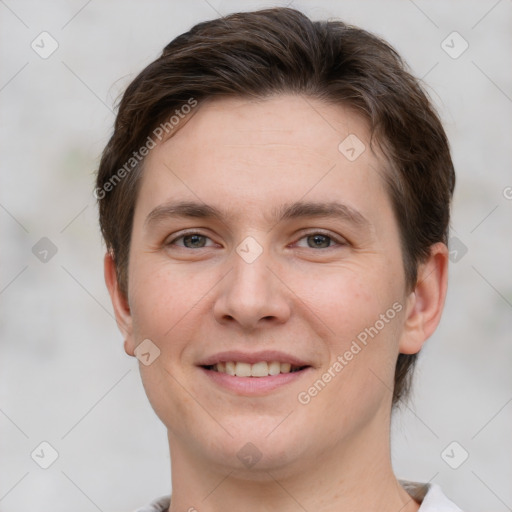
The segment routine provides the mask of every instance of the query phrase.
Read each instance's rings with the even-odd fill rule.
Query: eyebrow
[[[272,210],[273,220],[277,223],[287,220],[308,217],[325,217],[337,218],[350,223],[360,228],[368,228],[372,224],[360,212],[345,204],[336,201],[324,202],[298,201],[291,203],[284,204]],[[224,211],[201,202],[187,201],[177,201],[165,203],[154,208],[147,216],[145,222],[146,227],[174,217],[187,218],[216,219],[226,224],[230,211]]]

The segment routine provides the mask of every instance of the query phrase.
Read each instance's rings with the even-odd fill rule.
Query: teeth
[[[260,362],[253,364],[251,367],[251,376],[254,377],[264,377],[269,375],[268,366],[269,365],[265,362]]]
[[[289,363],[281,363],[280,366],[280,372],[283,373],[289,373],[291,369],[291,364]]]
[[[227,362],[220,362],[213,366],[213,370],[222,373],[226,373],[232,376],[245,377],[265,377],[271,375],[277,375],[280,373],[288,373],[297,371],[300,368],[296,367],[293,370],[291,363],[281,363],[277,361],[273,361],[269,362],[263,361],[253,364],[241,362],[236,362],[231,361]]]
[[[225,365],[225,372],[230,375],[233,376],[235,376],[235,369],[236,367],[234,362],[226,362]],[[216,365],[216,367],[217,371],[221,371],[221,369],[219,369],[219,365]]]
[[[269,375],[276,375],[280,373],[281,371],[281,366],[279,362],[275,361],[274,361],[268,364],[268,371]]]
[[[236,364],[235,375],[239,377],[250,377],[251,375],[251,364],[247,363],[237,362]]]

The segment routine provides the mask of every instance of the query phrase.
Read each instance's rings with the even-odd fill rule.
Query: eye
[[[190,249],[195,249],[207,247],[207,241],[210,240],[209,237],[196,232],[189,232],[182,235],[173,239],[166,243],[167,246],[175,246],[182,247]],[[181,240],[184,243],[176,243]]]
[[[332,235],[320,232],[313,232],[300,238],[296,245],[302,248],[327,249],[337,245],[342,246],[349,245],[346,241],[340,237],[335,237]],[[215,246],[215,243],[207,236],[197,232],[188,232],[176,237],[165,243],[168,246],[176,246],[188,249],[197,249]],[[305,240],[306,246],[302,241]]]
[[[347,242],[342,239],[337,238],[327,234],[319,232],[315,232],[306,235],[299,239],[299,243],[302,240],[306,240],[307,248],[320,249],[331,248],[333,244],[340,245],[347,245]],[[303,245],[297,244],[301,247],[306,247]]]

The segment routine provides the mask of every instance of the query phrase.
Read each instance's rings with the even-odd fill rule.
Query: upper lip
[[[310,366],[309,363],[294,356],[280,351],[271,350],[255,352],[250,353],[236,350],[226,351],[214,354],[201,360],[198,364],[198,366],[211,366],[221,362],[242,362],[252,364],[264,361],[268,362],[277,361],[281,363],[289,363],[294,366]]]

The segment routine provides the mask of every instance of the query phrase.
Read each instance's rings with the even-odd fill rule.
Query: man
[[[447,233],[455,176],[444,129],[423,91],[390,45],[363,30],[337,22],[313,22],[294,9],[279,8],[234,15],[200,24],[175,39],[127,88],[119,107],[114,133],[103,154],[97,181],[101,228],[106,242],[105,277],[127,353],[139,359],[143,383],[153,409],[167,428],[172,466],[172,499],[164,497],[142,510],[163,511],[277,510],[282,511],[459,511],[436,486],[396,480],[391,464],[389,442],[391,409],[406,398],[415,357],[440,321],[447,285]]]

